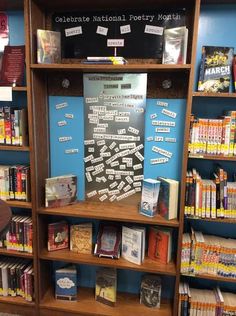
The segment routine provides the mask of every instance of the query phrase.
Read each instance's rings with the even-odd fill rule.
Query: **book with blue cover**
[[[151,179],[144,179],[143,182],[141,201],[140,213],[147,216],[152,217],[157,213],[157,204],[160,186],[160,182],[159,180]]]
[[[55,270],[55,295],[56,299],[67,300],[73,301],[77,300],[77,273],[76,266],[74,265],[70,265],[63,268]]]

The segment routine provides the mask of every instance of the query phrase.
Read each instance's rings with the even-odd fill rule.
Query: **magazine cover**
[[[233,59],[234,49],[230,47],[202,46],[202,56],[201,61],[199,78],[198,87],[198,91],[215,93],[216,92],[229,92],[230,83],[232,72],[232,65]]]

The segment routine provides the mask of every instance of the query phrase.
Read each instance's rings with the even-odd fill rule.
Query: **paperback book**
[[[64,249],[69,247],[68,226],[68,225],[65,221],[61,221],[61,222],[52,223],[48,224],[48,251],[52,251],[57,250]]]
[[[159,192],[160,186],[160,182],[159,180],[151,179],[144,179],[143,182],[141,198],[141,202],[140,213],[144,215],[152,217],[156,214],[157,210],[157,203]]]
[[[122,226],[122,257],[128,261],[132,262],[133,263],[141,265],[144,259],[145,255],[145,235],[146,229],[143,227],[132,227]]]
[[[215,93],[218,92],[229,92],[231,78],[232,76],[232,66],[234,50],[232,47],[202,46],[202,54],[200,67],[200,71],[198,85],[198,91],[209,92]]]
[[[61,33],[59,32],[38,29],[37,32],[37,62],[41,64],[61,63]]]
[[[71,225],[70,228],[70,250],[77,253],[90,254],[92,253],[92,223],[83,223],[85,224]]]
[[[147,275],[143,275],[141,283],[140,298],[140,304],[143,304],[148,307],[155,308],[160,308],[161,298],[161,280],[159,276],[152,274],[145,274]]]
[[[117,274],[115,269],[111,268],[101,268],[96,271],[96,277],[95,296],[95,300],[107,305],[114,306],[116,302],[117,279]]]
[[[60,269],[55,270],[55,284],[56,282],[55,291],[55,295],[56,299],[67,300],[73,301],[77,300],[77,271],[75,265],[71,265]]]
[[[76,175],[68,174],[70,175],[56,176],[58,177],[47,178],[45,181],[45,206],[48,207],[59,207],[71,204],[77,201],[77,177]]]

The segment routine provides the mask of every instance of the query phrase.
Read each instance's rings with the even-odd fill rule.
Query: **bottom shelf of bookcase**
[[[172,316],[172,305],[170,301],[165,301],[161,302],[161,309],[152,309],[140,304],[138,295],[131,294],[127,293],[117,293],[117,303],[115,307],[111,307],[100,303],[95,301],[94,294],[94,289],[86,288],[79,288],[78,295],[78,301],[74,302],[61,300],[56,300],[52,289],[49,289],[45,294],[40,304],[40,315],[47,316],[51,316],[51,310],[59,312],[56,315],[60,316],[71,313],[71,314],[75,313],[78,315],[86,315],[109,316],[127,315],[132,316],[156,316],[154,315],[163,316]]]
[[[0,314],[3,313],[8,313],[27,316],[32,316],[37,314],[36,311],[36,306],[34,302],[32,303],[25,301],[23,298],[19,297],[0,297]]]

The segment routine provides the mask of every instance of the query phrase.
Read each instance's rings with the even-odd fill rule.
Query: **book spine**
[[[5,144],[10,145],[11,145],[12,141],[11,124],[11,108],[9,106],[5,106],[4,109],[4,116],[5,132]]]

